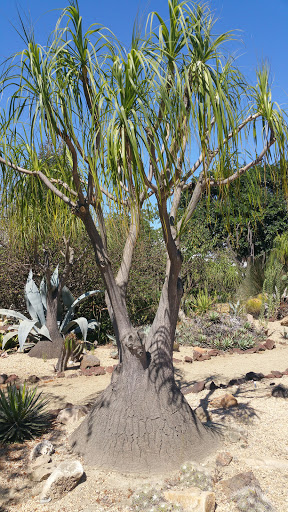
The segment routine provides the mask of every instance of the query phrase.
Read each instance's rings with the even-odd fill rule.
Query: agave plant
[[[2,349],[10,339],[17,335],[21,352],[25,347],[27,348],[36,343],[42,337],[52,340],[46,324],[47,306],[47,286],[45,276],[41,281],[39,289],[33,279],[33,275],[32,270],[30,270],[25,287],[25,298],[27,310],[29,312],[31,319],[27,318],[22,314],[13,310],[4,309],[0,309],[0,315],[16,319],[21,322],[10,326],[7,333],[3,336]],[[68,309],[62,321],[62,305],[59,303],[58,314],[59,333],[65,335],[69,332],[81,333],[83,340],[86,341],[88,330],[97,328],[100,324],[94,319],[88,321],[85,317],[74,318],[75,309],[81,301],[101,291],[99,290],[94,290],[84,293],[75,300],[67,286],[63,286],[61,292],[63,304]],[[51,276],[51,284],[53,291],[59,287],[59,282],[58,265]],[[28,335],[32,343],[26,342]]]
[[[6,392],[0,389],[0,442],[6,443],[17,442],[22,442],[27,439],[31,439],[37,437],[48,427],[50,419],[50,415],[44,411],[45,406],[49,403],[41,398],[41,393],[36,395],[36,389],[29,389],[24,386],[17,389],[16,384],[12,384],[7,387]]]

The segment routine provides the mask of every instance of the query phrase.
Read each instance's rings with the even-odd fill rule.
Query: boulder
[[[44,503],[51,499],[59,499],[68,492],[72,490],[76,486],[83,475],[84,471],[82,466],[80,462],[76,460],[69,460],[61,463],[59,465],[51,474],[44,484],[40,498],[40,502]]]
[[[100,366],[100,362],[99,358],[94,355],[85,354],[82,359],[80,366],[81,371],[82,370],[84,370],[87,368],[98,367]]]
[[[33,449],[30,454],[30,460],[32,461],[37,458],[43,455],[50,455],[55,452],[53,444],[49,441],[45,440],[36,445]]]
[[[83,417],[88,413],[88,411],[87,407],[74,405],[74,406],[63,409],[60,411],[57,417],[57,422],[64,424],[73,423],[77,421]]]
[[[40,482],[48,479],[48,478],[52,473],[55,469],[55,465],[51,463],[46,463],[42,465],[37,467],[31,472],[29,476],[32,481],[36,482]]]
[[[214,492],[207,491],[203,491],[195,487],[194,487],[183,490],[168,490],[163,493],[166,500],[174,504],[179,504],[188,512],[214,512],[215,508],[215,496]]]
[[[224,408],[225,409],[227,409],[238,405],[238,402],[236,398],[231,394],[226,394],[221,398],[220,402],[220,406]]]
[[[260,486],[259,482],[254,475],[252,471],[240,473],[226,480],[222,480],[220,483],[223,491],[229,499],[233,495],[240,490],[245,487],[258,487],[260,490]]]

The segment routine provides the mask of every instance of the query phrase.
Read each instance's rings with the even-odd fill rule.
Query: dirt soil
[[[271,392],[274,383],[288,386],[288,375],[281,378],[265,379],[255,382],[251,381],[224,389],[209,390],[209,382],[213,380],[217,384],[227,384],[230,379],[243,377],[248,371],[260,372],[266,375],[276,370],[282,372],[288,368],[288,341],[282,337],[283,328],[278,321],[268,324],[268,337],[276,341],[276,349],[253,354],[225,354],[201,362],[185,363],[184,358],[193,354],[193,347],[182,347],[173,356],[180,361],[175,363],[177,381],[182,388],[204,380],[206,384],[205,389],[199,393],[186,393],[186,398],[193,409],[201,405],[208,411],[213,422],[217,424],[223,435],[220,448],[204,464],[214,478],[217,507],[217,512],[232,512],[238,510],[222,491],[221,482],[241,472],[252,471],[258,480],[265,495],[272,502],[274,512],[285,512],[288,508],[287,486],[288,482],[288,452],[287,433],[288,399],[272,397]],[[147,486],[161,490],[167,487],[167,475],[148,480],[140,477],[101,472],[96,469],[84,466],[85,476],[79,485],[60,500],[44,504],[39,504],[39,493],[43,484],[36,484],[29,479],[29,454],[39,439],[20,445],[11,445],[7,448],[0,448],[0,512],[68,512],[134,511],[130,496]],[[40,381],[38,388],[49,401],[49,409],[64,407],[66,403],[82,405],[92,401],[110,382],[111,374],[96,376],[79,376],[79,365],[70,366],[63,378],[55,378],[54,367],[55,361],[36,360],[25,354],[16,353],[0,359],[0,374],[16,374],[22,380],[34,375],[48,378]],[[46,434],[40,439],[50,439],[55,446],[56,452],[53,457],[53,462],[76,458],[71,451],[67,442],[68,434],[77,427],[75,423],[69,427],[57,425],[53,431]],[[115,362],[110,356],[111,347],[98,347],[95,352],[104,367],[114,366]],[[237,398],[238,406],[224,410],[214,400],[228,392]],[[228,466],[216,465],[216,456],[223,451],[231,453],[232,461]]]

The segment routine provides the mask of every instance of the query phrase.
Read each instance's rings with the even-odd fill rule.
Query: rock
[[[58,378],[65,378],[65,372],[64,371],[62,372],[58,372],[56,376]]]
[[[49,464],[52,460],[51,456],[48,454],[44,454],[46,455],[41,455],[35,459],[31,462],[31,466],[34,470],[35,469],[42,466],[41,465]]]
[[[242,354],[243,352],[244,351],[238,348],[234,348],[233,347],[232,352],[238,354]]]
[[[193,347],[193,349],[194,351],[199,353],[201,354],[205,354],[207,353],[207,349],[200,347],[197,346]]]
[[[49,498],[54,499],[59,499],[65,494],[73,489],[77,484],[83,475],[84,471],[82,466],[80,462],[76,460],[71,460],[60,463],[59,465],[51,474],[48,479],[45,483],[40,497],[40,501],[43,502]]]
[[[82,370],[84,370],[87,368],[98,367],[100,366],[100,362],[99,358],[94,355],[85,354],[82,359],[80,366],[81,371]],[[118,355],[118,352],[117,353]]]
[[[227,409],[238,405],[238,402],[236,398],[231,394],[226,394],[221,398],[220,402],[220,406],[224,408],[225,409]]]
[[[106,373],[106,371],[104,367],[98,366],[99,367],[94,367],[88,368],[84,370],[81,371],[82,375],[89,376],[96,375],[94,376],[105,375]]]
[[[14,383],[19,380],[19,378],[16,374],[12,374],[8,376],[5,382],[5,384],[9,384],[10,382],[10,384]]]
[[[283,326],[287,327],[288,325],[288,316],[286,316],[280,321],[280,325]]]
[[[229,498],[241,489],[245,487],[256,487],[260,489],[260,485],[258,480],[255,477],[252,471],[240,473],[226,480],[222,480],[220,483],[223,491],[226,495]]]
[[[189,356],[185,356],[184,361],[188,363],[192,363],[193,362],[193,358]]]
[[[219,355],[220,354],[219,350],[215,349],[210,349],[212,350],[209,350],[207,354],[211,357],[214,357]]]
[[[88,409],[84,406],[75,406],[77,405],[67,408],[64,409],[60,411],[57,417],[57,422],[64,424],[72,423],[77,421],[83,417],[88,413]]]
[[[106,372],[111,374],[113,372],[114,368],[114,366],[108,366],[106,367],[105,368]]]
[[[268,338],[264,344],[263,345],[267,348],[265,349],[272,350],[274,347],[275,349],[275,341],[271,339]]]
[[[205,386],[205,384],[206,384],[204,380],[202,381],[197,382],[191,387],[191,391],[190,392],[194,393],[198,393],[204,390]]]
[[[173,351],[178,352],[180,352],[180,344],[176,342],[174,342],[173,347]]]
[[[205,422],[211,421],[211,417],[208,411],[208,410],[201,406],[198,406],[194,411],[194,412],[199,420],[204,423]]]
[[[110,353],[110,357],[113,359],[119,359],[118,350],[112,350]]]
[[[258,352],[263,351],[264,351],[268,348],[263,344],[260,344],[256,345],[256,347]]]
[[[30,473],[29,477],[32,481],[36,482],[40,482],[46,480],[52,473],[55,469],[55,465],[50,463],[47,463],[37,467]]]
[[[33,375],[29,376],[26,380],[26,382],[33,384],[34,384],[40,381],[40,378],[39,377],[35,375]]]
[[[193,353],[193,360],[196,361],[202,361],[211,359],[211,355],[210,357],[207,353],[197,351],[199,350],[194,350]]]
[[[271,395],[275,397],[288,398],[288,388],[280,384],[272,388]]]
[[[222,452],[218,454],[216,458],[216,464],[222,466],[228,466],[231,462],[233,460],[233,456],[228,452]]]
[[[247,314],[247,321],[252,324],[254,323],[254,318],[251,314]]]
[[[283,374],[282,372],[275,370],[273,371],[272,369],[271,373],[274,377],[275,378],[282,378]]]
[[[175,364],[179,363],[182,363],[182,360],[176,358],[172,358],[173,363],[177,363]]]
[[[8,378],[8,375],[6,374],[1,374],[0,377],[0,384],[5,384]]]
[[[163,493],[166,500],[174,504],[178,503],[188,512],[214,512],[215,508],[215,493],[208,491],[202,491],[194,487],[192,488],[188,488],[184,490],[168,490]]]
[[[193,385],[188,386],[185,388],[181,390],[183,395],[185,395],[191,393],[197,393],[201,391],[205,388],[205,381],[199,381],[201,382],[197,382]]]
[[[265,379],[274,379],[274,375],[272,373],[268,373],[270,374],[265,375]]]
[[[66,379],[67,378],[77,378],[79,375],[77,373],[74,373],[67,375]]]
[[[260,373],[256,373],[252,371],[247,373],[246,372],[245,379],[247,381],[258,381],[263,379],[264,378],[264,374]]]
[[[30,454],[30,460],[32,461],[38,457],[42,455],[50,455],[55,452],[53,444],[49,441],[45,440],[36,445],[33,449]]]
[[[228,382],[228,386],[239,385],[246,383],[245,378],[239,378],[237,379],[232,379]]]

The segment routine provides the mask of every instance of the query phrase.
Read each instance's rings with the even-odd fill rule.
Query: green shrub
[[[41,393],[36,395],[36,389],[27,389],[25,385],[19,387],[19,390],[16,385],[12,384],[7,387],[6,392],[0,389],[0,442],[5,443],[20,442],[37,437],[50,425],[50,415],[43,411],[48,402],[41,399]]]
[[[259,316],[262,308],[262,302],[263,302],[260,298],[256,297],[247,300],[246,305],[246,312],[253,315],[254,316]]]

